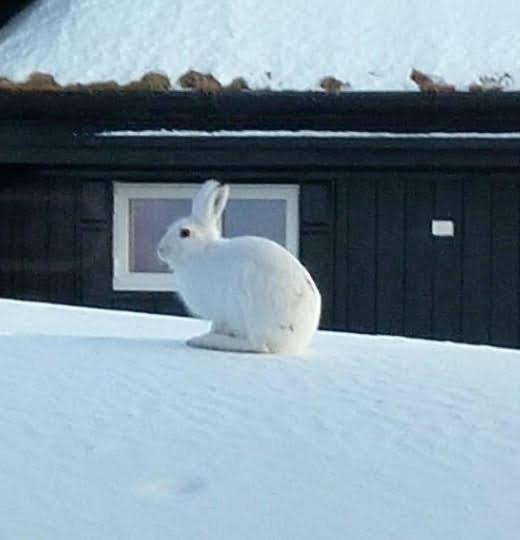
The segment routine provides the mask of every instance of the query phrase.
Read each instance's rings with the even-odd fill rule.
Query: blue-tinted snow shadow
[[[19,354],[23,352],[27,353],[31,352],[39,356],[44,356],[48,353],[81,351],[106,352],[128,352],[134,354],[138,352],[147,353],[163,353],[186,350],[188,347],[185,340],[175,339],[137,338],[96,336],[82,336],[35,334],[29,333],[23,334],[0,335],[0,359],[11,351]]]

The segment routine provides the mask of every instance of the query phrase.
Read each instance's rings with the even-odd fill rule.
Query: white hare
[[[295,257],[277,243],[261,237],[247,236],[226,239],[221,237],[219,223],[229,195],[229,185],[220,185],[216,180],[207,180],[193,199],[191,216],[182,218],[172,224],[159,243],[157,250],[159,258],[167,263],[174,275],[176,288],[188,308],[194,315],[213,321],[210,332],[188,340],[190,346],[221,350],[266,353],[298,353],[308,345],[319,324],[321,308],[321,297],[318,289],[308,272]]]

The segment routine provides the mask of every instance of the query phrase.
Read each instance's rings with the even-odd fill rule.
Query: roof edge
[[[421,132],[520,132],[520,92],[431,94],[415,92],[348,92],[337,94],[321,92],[229,92],[218,94],[207,94],[189,91],[175,91],[166,93],[143,92],[127,93],[103,92],[92,94],[69,92],[45,92],[3,93],[0,100],[0,127],[43,127],[51,124],[54,129],[79,132],[97,132],[107,130],[181,129],[186,130],[306,130],[388,132],[406,133]]]

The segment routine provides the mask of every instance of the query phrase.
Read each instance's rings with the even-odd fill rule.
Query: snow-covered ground
[[[111,312],[0,300],[0,536],[1,540],[229,539],[419,539],[518,540],[520,525],[520,352],[395,338],[319,333],[310,352],[301,358],[234,354],[192,350],[183,345],[184,338],[207,328],[203,322],[171,317]]]
[[[62,84],[114,79],[122,84],[140,78],[145,72],[158,70],[168,75],[173,81],[190,69],[211,73],[224,84],[242,75],[253,89],[294,90],[318,89],[321,78],[330,74],[349,82],[354,90],[415,90],[416,86],[408,79],[412,68],[441,76],[462,90],[482,76],[500,77],[507,73],[512,77],[511,89],[520,88],[520,2],[513,0],[440,0],[429,2],[402,0],[329,0],[325,2],[302,0],[218,0],[36,0],[34,5],[0,32],[0,76],[22,81],[34,70],[49,72]]]

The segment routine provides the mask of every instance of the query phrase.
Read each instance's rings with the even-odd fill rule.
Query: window
[[[159,260],[156,254],[157,244],[169,225],[178,218],[190,214],[192,198],[201,186],[193,184],[132,184],[115,182],[114,187],[114,223],[113,246],[114,267],[113,286],[116,290],[168,291],[174,289],[173,277],[166,265]],[[284,246],[297,257],[298,253],[298,206],[299,186],[293,185],[261,184],[240,184],[232,186],[222,225],[224,236],[255,235],[267,237]]]

